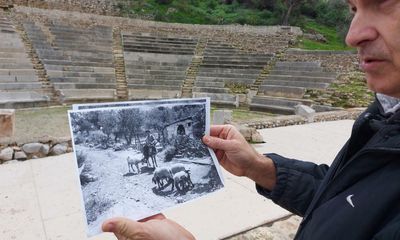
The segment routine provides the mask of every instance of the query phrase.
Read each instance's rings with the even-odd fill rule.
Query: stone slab
[[[230,123],[232,119],[232,110],[228,110],[224,109],[225,110],[215,110],[213,113],[213,124],[218,125]]]
[[[34,181],[28,183],[6,187],[1,187],[0,196],[1,201],[0,208],[1,217],[0,220],[0,224],[2,227],[0,233],[0,239],[24,240],[39,240],[46,239],[46,235],[43,226],[39,208],[39,204],[35,190]],[[17,163],[8,165],[6,166],[15,165],[20,165]]]
[[[13,109],[0,109],[0,138],[7,137],[13,137],[15,132],[15,110]]]
[[[182,91],[178,90],[164,90],[144,89],[128,89],[129,93],[129,99],[160,99],[167,98],[165,99],[181,97],[180,96]]]

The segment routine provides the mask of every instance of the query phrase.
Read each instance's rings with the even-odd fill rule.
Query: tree
[[[338,34],[343,41],[343,43],[349,27],[351,20],[351,14],[348,8],[346,0],[330,0],[328,1],[321,1],[315,6],[316,12],[316,21],[327,26],[336,27]]]
[[[305,1],[303,0],[285,0],[283,1],[285,8],[286,6],[286,12],[283,19],[282,25],[289,25],[289,19],[292,13],[296,7],[301,6],[299,5]]]

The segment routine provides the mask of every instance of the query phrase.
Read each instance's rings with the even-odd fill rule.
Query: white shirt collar
[[[389,96],[379,93],[377,93],[376,96],[382,107],[385,113],[386,114],[391,113],[395,113],[399,108],[400,110],[400,99]]]

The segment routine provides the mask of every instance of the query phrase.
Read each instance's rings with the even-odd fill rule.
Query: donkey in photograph
[[[151,134],[150,130],[147,130],[145,131],[146,135],[145,143],[142,148],[143,158],[143,159],[147,164],[149,168],[150,166],[149,158],[151,158],[152,162],[153,168],[156,168],[157,167],[156,156],[157,150],[156,152],[156,147],[155,147],[157,142],[156,138]]]
[[[157,165],[156,156],[157,151],[155,146],[150,146],[147,144],[145,144],[142,148],[143,157],[142,161],[147,163],[148,167],[151,167],[151,164],[153,168],[155,168],[159,165]],[[150,164],[149,158],[151,159],[152,163]]]

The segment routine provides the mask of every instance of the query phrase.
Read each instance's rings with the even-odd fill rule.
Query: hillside
[[[211,0],[201,1],[165,0],[148,0],[144,1],[117,1],[115,7],[117,12],[122,16],[134,18],[139,18],[164,22],[219,25],[232,24],[265,26],[274,25],[289,25],[301,27],[306,34],[304,38],[299,39],[299,43],[296,47],[315,50],[348,50],[344,43],[344,34],[348,23],[347,8],[337,1],[293,1],[293,6],[287,5],[281,1],[250,1],[252,0],[226,1]]]

